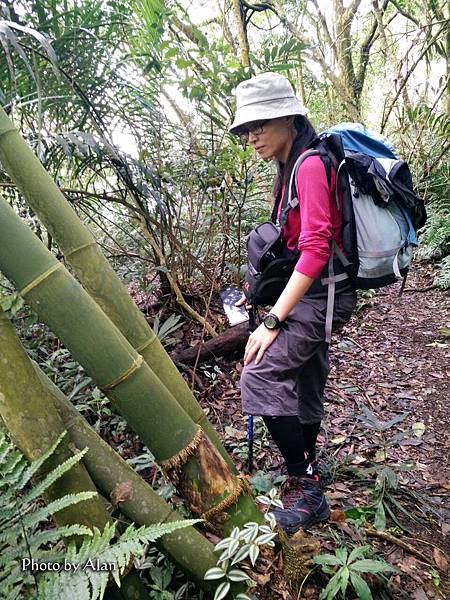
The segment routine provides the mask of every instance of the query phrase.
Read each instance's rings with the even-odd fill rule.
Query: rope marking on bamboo
[[[65,253],[66,259],[73,255],[79,251],[82,250],[91,246],[96,246],[97,244],[98,243],[94,240],[90,242],[76,247],[69,252],[67,253]]]
[[[202,439],[203,435],[203,430],[199,425],[191,441],[181,450],[177,453],[171,457],[160,462],[160,466],[162,467],[165,472],[171,469],[178,469],[186,462],[188,458],[194,454],[198,446]]]
[[[41,283],[48,277],[53,273],[61,268],[65,267],[63,264],[58,262],[59,263],[55,264],[45,272],[41,274],[35,279],[26,286],[19,292],[21,296],[24,296],[30,291]]]
[[[100,389],[104,392],[110,391],[129,377],[133,373],[139,368],[141,367],[144,361],[143,357],[139,354],[136,359],[135,359],[130,367],[122,374],[113,381],[111,383],[100,386]]]

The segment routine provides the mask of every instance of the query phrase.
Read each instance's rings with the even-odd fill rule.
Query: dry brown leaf
[[[447,558],[443,552],[439,549],[434,547],[433,552],[433,558],[437,566],[441,571],[446,572],[447,572],[449,565]]]
[[[128,480],[116,485],[112,492],[110,496],[113,505],[117,505],[121,502],[131,499],[133,496],[133,491],[134,491],[132,482],[129,480]]]
[[[345,522],[346,520],[346,516],[343,510],[341,509],[335,509],[331,511],[330,521],[335,522]]]

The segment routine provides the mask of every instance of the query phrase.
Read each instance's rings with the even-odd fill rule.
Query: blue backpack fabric
[[[425,224],[426,214],[423,202],[414,191],[411,174],[407,163],[400,159],[387,139],[364,128],[361,124],[343,123],[329,129],[320,136],[328,158],[336,169],[340,196],[336,201],[342,201],[344,258],[346,270],[357,288],[366,289],[378,288],[393,283],[407,274],[411,262],[413,247],[417,245],[416,230]]]

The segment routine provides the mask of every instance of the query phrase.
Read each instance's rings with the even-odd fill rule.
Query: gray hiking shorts
[[[328,352],[329,346],[325,341],[326,299],[305,297],[295,306],[286,319],[286,329],[282,329],[277,337],[265,353],[261,361],[256,365],[254,361],[245,366],[242,372],[240,382],[243,413],[252,415],[273,416],[298,416],[302,424],[317,423],[323,418],[323,393],[329,370]],[[339,294],[335,297],[333,320],[333,330],[340,328],[349,320],[356,304],[356,293],[352,291]]]

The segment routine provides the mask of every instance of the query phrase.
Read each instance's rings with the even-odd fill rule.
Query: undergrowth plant
[[[370,545],[354,547],[349,554],[346,547],[341,547],[336,549],[335,554],[322,554],[314,557],[314,562],[321,566],[323,572],[332,576],[327,585],[322,591],[318,600],[330,600],[337,597],[345,598],[350,583],[356,593],[358,598],[362,600],[372,600],[373,596],[367,583],[361,575],[365,573],[378,574],[388,572],[395,572],[397,569],[384,561],[377,559],[366,558],[365,556],[371,549]]]
[[[394,511],[404,512],[410,519],[411,516],[394,496],[394,492],[399,488],[399,479],[398,474],[403,471],[409,471],[415,468],[413,462],[398,463],[389,458],[389,449],[397,445],[406,437],[412,438],[421,436],[425,429],[423,423],[414,423],[411,428],[399,432],[394,435],[390,431],[393,426],[404,421],[410,413],[405,412],[385,421],[380,421],[368,407],[361,405],[362,412],[357,419],[364,424],[365,430],[372,432],[372,439],[368,445],[368,449],[376,449],[374,457],[374,464],[368,467],[358,467],[359,472],[363,477],[376,475],[375,484],[373,489],[371,506],[350,508],[346,512],[347,517],[355,520],[357,524],[361,524],[372,516],[375,529],[382,530],[386,529],[386,512],[398,526],[402,527]]]
[[[132,524],[116,539],[115,523],[108,524],[102,532],[76,524],[48,529],[48,519],[59,510],[94,497],[96,492],[82,492],[64,496],[43,506],[38,500],[54,482],[81,460],[87,449],[79,452],[51,471],[37,483],[33,483],[33,477],[52,454],[66,433],[62,434],[51,448],[39,459],[28,464],[21,452],[16,449],[4,432],[0,428],[0,578],[3,596],[9,600],[32,595],[40,600],[97,600],[103,597],[110,575],[119,583],[124,570],[133,558],[142,555],[147,544],[164,535],[199,521],[189,520],[137,528]],[[53,566],[54,571],[37,574],[32,570],[23,569],[22,559],[28,559],[28,566],[50,562]],[[79,549],[72,540],[65,549],[61,539],[73,539],[73,535],[85,537]],[[108,570],[94,570],[97,562],[108,566]],[[70,566],[67,570],[63,570],[65,564]]]
[[[255,566],[262,547],[275,547],[274,538],[278,535],[275,531],[276,521],[273,513],[267,512],[264,516],[267,523],[262,525],[255,522],[246,523],[242,528],[235,527],[229,536],[221,540],[215,547],[215,551],[221,551],[216,567],[209,569],[204,576],[205,580],[218,580],[218,585],[213,600],[222,600],[228,597],[232,582],[244,582],[252,586],[252,580],[242,569],[238,568],[239,564],[249,559],[253,567]],[[283,504],[277,497],[277,491],[274,487],[267,496],[258,496],[255,500],[269,508],[275,506],[283,508]],[[239,600],[250,600],[249,595],[240,592],[235,598]]]

